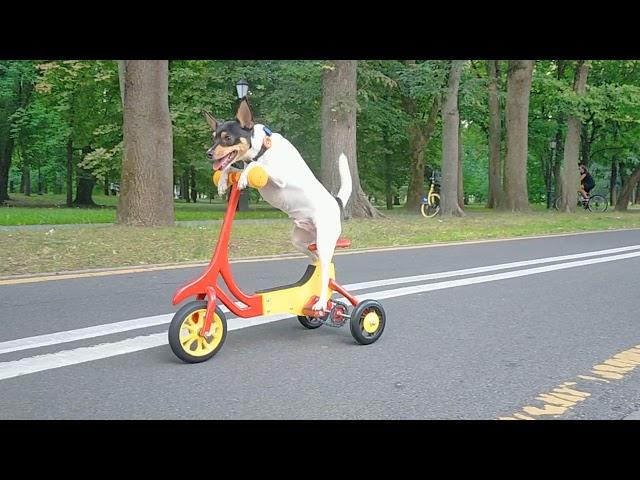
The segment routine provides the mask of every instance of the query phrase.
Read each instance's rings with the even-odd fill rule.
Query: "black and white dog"
[[[227,175],[233,163],[242,160],[247,164],[238,182],[238,189],[247,188],[248,172],[258,164],[268,173],[268,183],[258,191],[268,203],[288,214],[295,221],[291,240],[296,248],[310,257],[313,262],[319,261],[323,288],[316,303],[312,306],[312,310],[324,310],[327,304],[327,286],[329,282],[329,268],[341,230],[342,207],[346,204],[352,192],[352,180],[345,154],[339,155],[338,164],[341,186],[335,197],[318,181],[295,147],[279,133],[273,133],[263,125],[254,123],[251,110],[245,98],[240,104],[235,121],[217,122],[211,114],[204,112],[208,122],[213,131],[213,145],[207,152],[208,157],[214,161],[213,170],[222,170],[223,174],[218,185],[218,192],[222,197],[228,188]],[[308,249],[311,243],[316,243],[318,249],[314,252]]]

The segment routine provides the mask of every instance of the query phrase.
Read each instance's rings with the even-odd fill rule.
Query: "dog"
[[[295,224],[291,238],[296,249],[310,257],[311,261],[319,263],[323,288],[318,300],[311,308],[317,311],[325,310],[329,298],[326,287],[329,283],[329,269],[337,241],[341,233],[341,221],[343,209],[352,194],[352,180],[347,157],[342,153],[337,160],[341,185],[335,197],[320,183],[295,147],[282,135],[272,132],[262,124],[255,124],[247,99],[243,99],[238,108],[235,121],[219,122],[208,112],[204,114],[212,130],[213,145],[206,154],[213,162],[213,170],[221,170],[223,174],[218,185],[218,192],[222,197],[228,189],[227,177],[228,171],[237,170],[232,165],[240,160],[246,164],[238,181],[238,189],[247,188],[249,172],[259,164],[268,174],[268,183],[258,190],[264,200],[274,207],[288,214]],[[310,251],[308,246],[316,242],[317,251]]]

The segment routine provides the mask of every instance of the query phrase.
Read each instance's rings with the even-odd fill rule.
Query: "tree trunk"
[[[340,187],[338,164],[339,155],[343,153],[347,156],[352,180],[352,194],[344,209],[345,218],[356,217],[375,217],[381,215],[371,204],[361,188],[356,155],[357,75],[357,60],[337,60],[331,62],[323,72],[322,85],[322,103],[321,107],[322,121],[321,144],[321,180],[324,185],[332,194],[336,194]]]
[[[172,129],[168,101],[168,60],[130,60],[126,62],[123,129],[124,151],[122,166],[122,179],[120,183],[120,194],[117,210],[117,223],[123,225],[151,226],[174,225],[173,186],[173,158]]]
[[[8,196],[9,174],[12,159],[14,139],[10,137],[8,131],[5,139],[0,140],[0,205],[11,198]]]
[[[617,165],[617,161],[614,157],[611,162],[610,183],[610,203],[613,207],[617,198],[617,176],[618,170]]]
[[[552,204],[551,191],[552,175],[553,159],[551,155],[547,159],[546,152],[542,152],[540,157],[541,163],[543,166],[543,176],[545,187],[546,208],[550,209]]]
[[[443,150],[442,167],[441,210],[441,216],[464,216],[464,212],[460,207],[458,200],[458,168],[459,164],[458,147],[459,120],[458,101],[458,93],[463,61],[453,60],[451,64],[442,112],[443,122],[442,145]]]
[[[634,204],[640,204],[640,181],[637,185],[636,189],[636,193],[635,197]]]
[[[72,140],[70,137],[67,142],[67,147],[66,152],[67,156],[66,171],[66,206],[70,208],[72,207],[73,199],[73,145]]]
[[[88,207],[96,206],[96,205],[92,198],[93,189],[96,183],[95,177],[88,171],[79,167],[77,169],[77,176],[76,197],[73,202],[73,205],[77,206]]]
[[[103,186],[104,195],[108,197],[110,193],[109,188],[109,177],[107,176],[105,176]]]
[[[576,196],[579,183],[578,166],[580,141],[581,121],[576,115],[570,115],[567,122],[567,133],[564,148],[564,152],[562,176],[563,180],[562,193],[562,199],[560,203],[560,210],[569,213],[575,212],[576,208]],[[579,97],[585,94],[589,65],[586,61],[582,60],[577,62],[574,84],[574,90]]]
[[[590,163],[590,149],[592,141],[591,142],[592,137],[591,133],[587,124],[583,124],[581,127],[580,140],[581,146],[580,157],[580,161],[589,167]]]
[[[392,181],[392,177],[390,165],[387,161],[385,169],[385,188],[386,210],[393,210],[393,200]]]
[[[26,159],[23,159],[23,162],[21,174],[21,187],[20,191],[26,196],[31,196],[31,182],[30,167]]]
[[[463,148],[462,129],[462,125],[459,116],[458,133],[458,177],[457,182],[458,204],[461,209],[464,209],[464,184],[463,163],[464,157]]]
[[[188,193],[188,175],[186,170],[183,170],[183,174],[179,176],[179,180],[180,188],[179,199],[184,200],[188,203],[190,201]]]
[[[564,146],[563,147],[562,132],[559,126],[554,141],[555,139],[555,146],[552,153],[553,157],[552,161],[553,163],[554,189],[554,197],[559,199],[562,195],[562,163],[560,160],[559,151],[563,150]],[[559,120],[560,122],[560,115]]]
[[[393,179],[391,157],[391,152],[386,146],[388,139],[387,133],[385,130],[383,133],[383,140],[385,147],[385,159],[384,163],[385,181],[385,188],[386,210],[393,210],[393,188],[392,190]]]
[[[2,95],[0,106],[3,114],[3,120],[0,124],[0,204],[10,199],[8,194],[9,174],[11,165],[14,146],[14,140],[11,136],[12,123],[10,119],[15,112],[19,109],[25,109],[29,103],[34,87],[33,81],[26,76],[20,75],[13,84],[13,88],[7,92],[7,96]]]
[[[559,112],[557,120],[557,129],[554,141],[555,141],[555,146],[553,149],[553,164],[554,186],[554,196],[556,199],[562,197],[562,164],[560,156],[558,154],[559,151],[563,151],[563,143],[562,126],[564,123],[564,116],[563,112]],[[557,79],[561,81],[564,77],[564,73],[567,63],[565,60],[557,60]]]
[[[616,211],[626,211],[628,207],[630,201],[631,193],[636,187],[636,186],[640,180],[640,166],[638,166],[633,173],[629,176],[624,184],[621,189],[615,208]]]
[[[190,165],[190,194],[192,203],[197,203],[197,199],[196,178],[196,170],[194,165]]]
[[[93,189],[97,180],[91,172],[76,165],[76,197],[73,202],[73,205],[84,207],[92,207],[96,205],[92,198]],[[86,155],[92,151],[91,147],[83,147],[80,162],[82,162]]]
[[[501,163],[500,153],[501,133],[501,121],[500,102],[498,90],[499,68],[499,60],[487,60],[487,69],[489,80],[488,93],[489,121],[489,186],[487,207],[495,209],[499,207],[503,195],[502,188]]]
[[[421,203],[421,199],[425,192],[425,153],[434,132],[440,107],[440,95],[434,95],[427,119],[423,120],[424,115],[417,111],[417,106],[415,100],[408,96],[402,96],[402,102],[403,108],[410,118],[410,122],[407,131],[409,141],[410,157],[409,180],[405,209],[413,213],[419,213]],[[415,65],[415,60],[409,60],[405,62],[408,66]]]
[[[505,119],[507,134],[507,152],[505,160],[504,191],[504,203],[501,208],[514,212],[528,212],[529,208],[527,184],[528,129],[528,118],[530,94],[534,60],[510,60],[508,71],[507,101],[505,111]]]

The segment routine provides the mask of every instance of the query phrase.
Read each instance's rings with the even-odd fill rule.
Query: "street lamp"
[[[239,80],[236,84],[238,99],[242,100],[242,99],[246,97],[248,93],[249,85],[246,79],[245,80],[244,78]]]
[[[551,158],[549,164],[547,172],[545,172],[546,177],[547,189],[547,203],[547,209],[550,209],[552,205],[553,189],[551,183],[552,177],[552,173],[556,160],[556,143],[555,139],[549,142],[549,146],[552,152]]]

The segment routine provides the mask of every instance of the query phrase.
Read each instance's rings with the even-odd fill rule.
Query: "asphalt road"
[[[166,331],[175,308],[169,303],[176,288],[199,275],[203,267],[108,275],[23,283],[0,282],[0,419],[486,419],[509,418],[560,419],[610,419],[637,418],[640,403],[640,341],[640,230],[336,255],[337,280],[346,285],[377,281],[374,285],[356,285],[354,293],[360,298],[381,298],[387,314],[387,325],[381,340],[370,346],[355,345],[348,327],[305,330],[294,317],[247,327],[246,319],[229,320],[230,331],[220,353],[205,363],[190,366],[176,359],[166,342]],[[233,272],[246,292],[293,282],[304,272],[305,259],[234,263]]]

